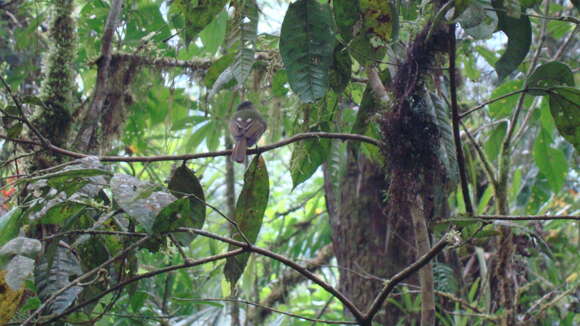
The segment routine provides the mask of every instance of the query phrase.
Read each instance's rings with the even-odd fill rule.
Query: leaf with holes
[[[580,151],[580,90],[569,87],[555,87],[551,92],[549,97],[550,111],[560,135],[573,145],[577,151]]]
[[[569,86],[574,87],[575,83],[574,79],[574,75],[570,69],[566,64],[559,62],[549,62],[538,67],[527,80],[527,88],[542,88],[547,89],[554,86]],[[548,95],[548,92],[541,90],[529,90],[528,94],[541,96],[542,95]]]
[[[269,196],[269,180],[268,173],[265,162],[261,156],[256,156],[249,166],[244,177],[244,185],[237,201],[235,211],[234,219],[240,230],[245,236],[248,241],[253,244],[256,240],[261,227]],[[224,275],[233,288],[242,274],[249,258],[249,253],[245,253],[234,257],[228,258],[224,270]],[[233,238],[240,241],[245,240],[232,226]],[[230,245],[228,250],[233,250],[237,246]]]
[[[310,139],[299,142],[294,146],[290,163],[290,170],[293,183],[293,189],[311,177],[321,164],[325,162],[328,156],[330,148],[330,139],[322,139],[316,138],[314,139]]]
[[[290,85],[292,89],[304,103],[311,103],[324,96],[329,86],[329,74],[334,46],[334,39],[329,9],[327,5],[321,4],[317,1],[307,0],[299,0],[290,5],[282,24],[280,40],[280,53],[287,71]]]

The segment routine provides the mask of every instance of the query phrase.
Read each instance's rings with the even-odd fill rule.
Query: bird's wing
[[[264,121],[254,119],[249,123],[244,131],[244,135],[248,140],[248,146],[253,146],[261,136],[264,132],[266,128],[266,125]]]

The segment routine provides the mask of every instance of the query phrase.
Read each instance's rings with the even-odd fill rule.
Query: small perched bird
[[[231,156],[234,161],[241,163],[245,161],[247,148],[254,145],[266,130],[267,124],[250,101],[245,101],[239,105],[236,112],[231,119],[229,123],[229,127],[231,134],[234,139],[235,143]]]

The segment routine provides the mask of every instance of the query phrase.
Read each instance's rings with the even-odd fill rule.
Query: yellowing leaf
[[[5,280],[6,270],[0,270],[0,325],[4,325],[10,321],[18,309],[21,298],[24,292],[24,288],[20,288],[17,292],[8,286]]]

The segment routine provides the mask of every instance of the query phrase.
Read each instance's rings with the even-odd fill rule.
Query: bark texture
[[[347,171],[342,181],[341,192],[333,199],[327,167],[325,169],[327,201],[333,235],[333,245],[335,254],[340,268],[340,289],[360,308],[364,310],[368,307],[383,286],[381,279],[389,278],[412,262],[414,258],[413,230],[410,223],[399,220],[385,212],[385,195],[388,188],[388,182],[383,168],[372,162],[363,155],[350,151],[348,159]],[[392,325],[399,319],[401,312],[392,304],[382,310],[375,320],[385,325]]]

